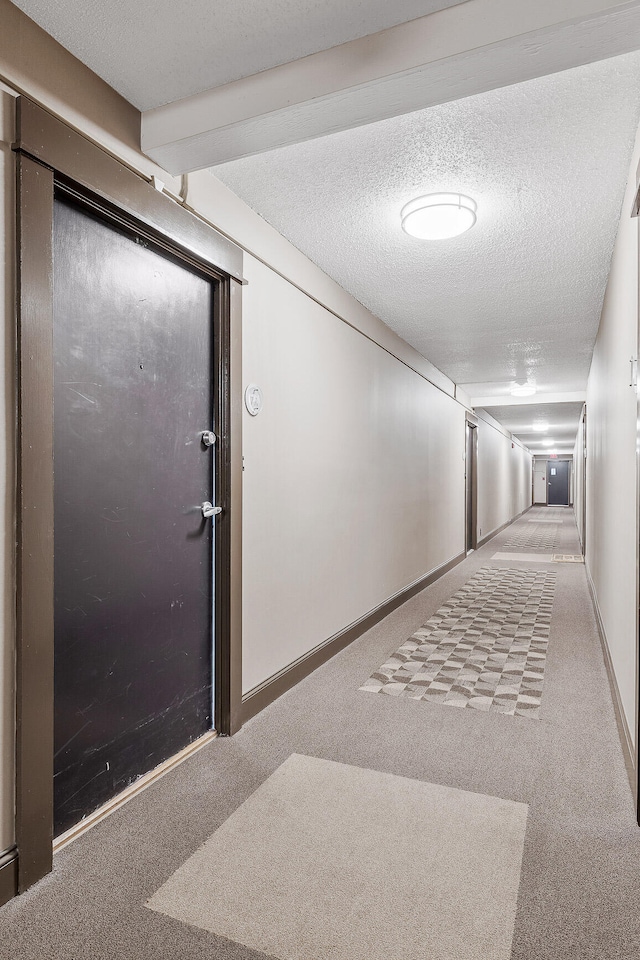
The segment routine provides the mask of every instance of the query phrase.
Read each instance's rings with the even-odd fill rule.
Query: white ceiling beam
[[[484,407],[534,405],[573,402],[586,402],[586,391],[576,391],[574,392],[538,393],[530,397],[514,397],[510,395],[499,395],[479,397],[471,395],[471,403],[474,408]]]
[[[144,152],[175,175],[325,135],[640,49],[640,0],[468,0],[456,6],[145,112],[142,117],[141,143]]]

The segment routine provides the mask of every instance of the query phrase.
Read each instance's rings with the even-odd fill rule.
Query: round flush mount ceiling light
[[[425,240],[449,239],[460,235],[470,229],[476,222],[477,203],[469,197],[458,193],[440,193],[419,197],[406,204],[401,210],[401,221],[403,230],[412,237]]]
[[[527,383],[523,384],[515,384],[511,390],[511,395],[517,397],[524,397],[533,396],[536,392],[536,387],[532,384]]]
[[[542,422],[538,422],[533,424],[533,431],[541,433],[547,432],[549,428],[548,423]]]

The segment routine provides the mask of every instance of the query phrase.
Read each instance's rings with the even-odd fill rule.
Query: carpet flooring
[[[513,563],[515,569],[553,570],[556,575],[540,720],[531,723],[493,711],[451,710],[441,704],[362,693],[358,687],[482,568],[510,565],[490,558],[517,532],[533,529],[528,519],[545,518],[545,508],[536,508],[398,609],[243,727],[238,736],[213,742],[54,857],[54,873],[0,910],[0,958],[8,960],[258,960],[269,955],[264,951],[148,908],[146,904],[293,754],[528,806],[528,810],[510,960],[635,960],[640,954],[640,831],[637,826],[583,564]],[[550,519],[558,518],[556,550],[567,555],[580,553],[570,510],[555,509]],[[251,903],[238,903],[238,909],[251,912]]]
[[[549,553],[523,553],[512,550],[507,550],[503,552],[499,551],[490,556],[493,561],[500,560],[519,563],[522,562],[533,562],[537,563],[546,562],[551,563],[553,560],[553,554]]]
[[[553,551],[556,546],[556,527],[541,524],[519,531],[511,536],[504,544],[504,549],[531,550]]]
[[[365,691],[432,701],[446,705],[535,718],[539,717],[556,573],[547,571],[483,567],[459,590],[384,663],[360,689]]]
[[[264,782],[150,900],[149,908],[284,960],[388,960],[454,960],[509,960],[527,816],[527,805],[330,761],[293,754]]]

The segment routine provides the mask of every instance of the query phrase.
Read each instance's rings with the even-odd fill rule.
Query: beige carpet
[[[528,805],[326,760],[293,754],[257,789],[147,902],[151,909],[284,960],[507,960],[510,956]]]

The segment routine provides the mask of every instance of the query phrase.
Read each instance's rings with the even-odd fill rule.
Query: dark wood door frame
[[[215,729],[226,735],[239,729],[241,713],[241,584],[242,462],[241,313],[242,249],[163,194],[123,164],[23,96],[17,100],[17,272],[17,626],[16,834],[18,891],[25,890],[51,870],[53,831],[53,624],[54,602],[53,577],[53,202],[58,193],[69,195],[111,222],[118,223],[191,264],[215,281],[215,303],[214,361],[217,447],[216,478],[217,501],[224,509],[215,526],[216,583],[215,626]]]
[[[635,682],[635,746],[632,750],[632,785],[635,807],[636,821],[640,827],[640,389],[638,385],[638,356],[640,352],[640,324],[636,327],[635,361],[636,371],[630,382],[630,386],[635,387],[636,397],[636,552],[636,630],[635,645],[636,659]],[[632,212],[632,217],[638,218],[640,211],[640,164],[636,171],[637,191]],[[640,271],[639,270],[636,297],[637,314],[640,322]],[[640,219],[636,219],[635,230],[636,236],[640,242]],[[585,549],[585,564],[587,562]]]
[[[586,558],[586,510],[587,498],[586,494],[587,480],[587,408],[585,403],[582,413],[582,447],[579,453],[581,460],[580,466],[582,486],[581,522],[582,530],[582,553]],[[574,504],[575,502],[575,483],[577,479],[577,468],[574,480]]]
[[[478,418],[474,415],[467,412],[465,416],[465,550],[476,550],[478,545],[477,517],[478,487],[477,479],[478,447]],[[467,440],[467,430],[471,430],[471,447],[472,455],[471,466],[467,462],[468,447]],[[469,523],[471,527],[471,544],[468,543],[468,535]],[[471,484],[470,497],[468,489],[469,475],[470,473]],[[469,498],[471,503],[471,518],[468,514],[469,506]]]

